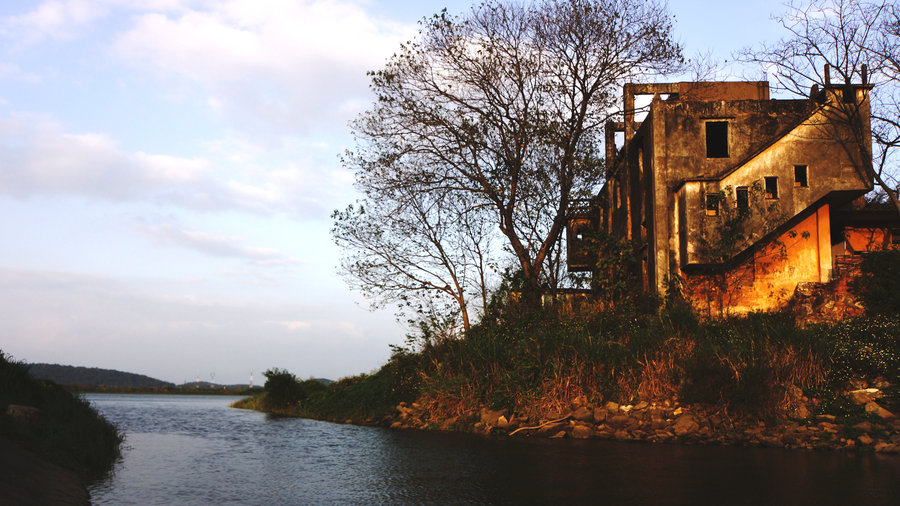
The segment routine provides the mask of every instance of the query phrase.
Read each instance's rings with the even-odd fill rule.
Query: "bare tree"
[[[459,314],[464,331],[471,326],[472,296],[484,306],[487,298],[487,272],[490,267],[490,241],[478,209],[461,200],[448,200],[449,194],[421,192],[412,187],[400,186],[388,192],[369,194],[370,198],[333,214],[334,225],[332,231],[336,243],[343,248],[342,271],[350,284],[371,298],[374,308],[389,303],[399,303],[403,314],[426,320],[437,315]]]
[[[823,133],[846,144],[848,155],[857,160],[857,169],[874,178],[900,212],[894,150],[900,145],[900,109],[896,97],[900,87],[900,52],[898,42],[898,12],[894,5],[884,1],[871,2],[852,0],[812,0],[808,3],[790,3],[786,13],[776,17],[789,34],[775,43],[741,51],[739,58],[746,62],[756,63],[773,76],[776,88],[801,96],[809,96],[811,88],[823,89],[831,86],[831,78],[843,84],[865,80],[874,85],[867,101],[838,101],[826,109],[822,126]],[[871,130],[865,128],[864,114],[871,114]],[[864,103],[869,107],[869,111],[860,110]]]
[[[402,46],[381,71],[370,73],[377,102],[353,123],[357,147],[345,157],[345,164],[356,169],[357,185],[373,198],[401,193],[412,210],[425,202],[465,202],[480,213],[465,216],[483,220],[503,238],[503,249],[513,254],[531,293],[556,282],[554,258],[566,223],[569,200],[588,194],[602,182],[602,127],[613,113],[620,84],[670,70],[681,62],[681,48],[672,38],[672,21],[663,4],[650,0],[541,0],[526,4],[489,0],[459,18],[443,12],[423,22],[418,39]],[[436,252],[418,251],[435,245],[397,241],[397,254],[406,256],[401,270],[392,258],[392,268],[405,273]],[[345,245],[362,250],[368,246],[350,227],[338,226],[335,234],[355,237]],[[448,257],[446,268],[460,259]],[[363,284],[377,281],[367,276]],[[458,297],[461,289],[450,289]]]

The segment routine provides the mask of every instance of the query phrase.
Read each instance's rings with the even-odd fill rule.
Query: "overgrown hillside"
[[[326,386],[313,381],[299,381],[287,371],[268,371],[265,396],[248,403],[258,409],[328,420],[475,431],[503,429],[508,432],[563,421],[562,429],[571,430],[575,421],[586,424],[588,435],[623,434],[623,438],[647,439],[673,437],[676,418],[688,411],[694,414],[692,434],[707,430],[711,440],[763,426],[777,432],[789,425],[805,432],[804,445],[834,444],[883,437],[884,448],[900,450],[900,423],[893,414],[900,412],[900,316],[884,303],[882,287],[895,297],[897,288],[883,287],[892,278],[875,275],[868,266],[858,286],[864,301],[877,296],[880,305],[866,316],[829,324],[799,326],[791,313],[763,313],[701,322],[677,297],[662,308],[623,303],[611,308],[607,302],[588,299],[546,307],[528,307],[500,293],[481,323],[459,338],[438,338],[436,333],[422,332],[415,349],[397,348],[389,362],[376,373],[347,378]]]
[[[123,436],[117,429],[93,409],[87,401],[52,382],[33,378],[29,373],[29,365],[17,362],[0,352],[0,436],[12,440],[62,466],[74,470],[84,478],[100,475],[108,471],[118,456]]]

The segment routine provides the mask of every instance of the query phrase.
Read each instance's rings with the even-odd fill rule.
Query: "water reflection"
[[[811,452],[768,449],[635,444],[603,441],[524,440],[422,432],[410,432],[341,425],[298,419],[273,418],[253,412],[226,408],[231,399],[186,397],[95,395],[88,399],[128,433],[128,449],[114,476],[91,487],[92,499],[97,504],[554,504],[570,501],[610,504],[897,504],[900,497],[900,457]]]

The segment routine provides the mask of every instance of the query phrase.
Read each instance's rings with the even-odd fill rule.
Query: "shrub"
[[[861,275],[857,277],[852,286],[854,290],[861,298],[868,312],[877,315],[900,314],[900,250],[882,250],[867,253],[863,258],[861,269]]]

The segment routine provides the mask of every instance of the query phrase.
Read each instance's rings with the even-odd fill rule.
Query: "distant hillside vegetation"
[[[128,387],[146,388],[151,387],[174,387],[173,383],[166,382],[143,375],[106,369],[39,363],[37,364],[29,364],[29,373],[32,377],[49,380],[61,385],[72,385],[92,387],[97,386]]]

